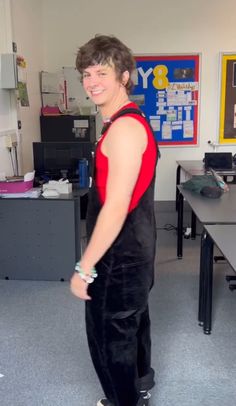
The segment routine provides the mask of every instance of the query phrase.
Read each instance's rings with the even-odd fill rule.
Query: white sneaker
[[[97,406],[113,406],[113,405],[108,399],[104,398],[102,399],[101,399],[97,402]]]
[[[146,391],[140,391],[141,395],[137,406],[148,406],[149,404],[149,400],[151,397],[151,396],[150,392]],[[104,398],[102,399],[101,399],[97,402],[97,406],[113,406],[113,405],[108,399]]]

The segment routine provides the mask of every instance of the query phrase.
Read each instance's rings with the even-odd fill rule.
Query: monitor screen
[[[232,153],[230,152],[207,152],[206,151],[204,159],[205,167],[207,170],[208,168],[219,169],[223,170],[232,169],[232,162],[233,164],[232,157]]]
[[[33,152],[35,175],[56,180],[66,176],[71,181],[76,181],[78,178],[78,168],[79,160],[85,158],[88,160],[89,169],[91,170],[92,164],[92,153],[94,150],[94,144],[90,142],[79,143],[75,142],[33,142]]]

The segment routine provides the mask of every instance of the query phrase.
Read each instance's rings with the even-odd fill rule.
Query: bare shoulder
[[[112,145],[117,147],[121,146],[122,147],[127,147],[131,146],[139,149],[140,148],[142,152],[145,150],[147,143],[147,136],[145,128],[139,121],[131,117],[121,117],[112,123],[112,124],[107,135],[106,140],[104,147],[109,149]]]

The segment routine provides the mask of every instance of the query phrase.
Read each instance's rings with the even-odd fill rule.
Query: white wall
[[[15,108],[16,104],[15,102],[14,91],[4,90],[0,89],[0,172],[5,172],[9,175],[12,175],[12,170],[9,152],[8,151],[5,146],[5,135],[12,130],[16,132],[16,113]],[[0,53],[8,53],[12,52],[12,36],[11,13],[10,0],[0,0]]]
[[[17,44],[17,54],[24,57],[27,65],[26,69],[27,85],[30,107],[19,107],[19,113],[22,124],[21,137],[21,146],[23,159],[22,168],[22,174],[33,169],[32,154],[32,141],[40,141],[40,133],[39,120],[41,104],[39,73],[43,68],[43,55],[42,32],[42,0],[12,0],[12,9],[13,39]]]
[[[17,54],[25,58],[27,64],[26,71],[27,85],[30,107],[22,107],[17,103],[15,90],[0,90],[0,134],[4,135],[7,130],[13,129],[17,135],[19,144],[18,148],[21,174],[33,169],[32,150],[32,141],[40,140],[39,116],[41,104],[39,82],[39,71],[42,70],[43,63],[42,40],[42,2],[37,0],[0,0],[0,35],[0,52],[5,53],[12,53],[12,41],[16,42],[17,46]],[[5,146],[4,137],[0,136],[0,171],[9,175],[13,175],[9,154]],[[17,129],[17,119],[21,120],[22,128],[19,132]]]

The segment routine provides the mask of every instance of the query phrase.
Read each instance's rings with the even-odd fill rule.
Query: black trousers
[[[102,261],[96,265],[98,277],[89,287],[89,294],[93,299],[86,302],[86,325],[89,348],[94,366],[106,397],[116,406],[136,406],[139,398],[141,389],[150,389],[144,385],[151,370],[151,352],[150,323],[148,307],[148,295],[153,282],[153,264],[146,261],[128,264],[121,264],[115,268]]]

